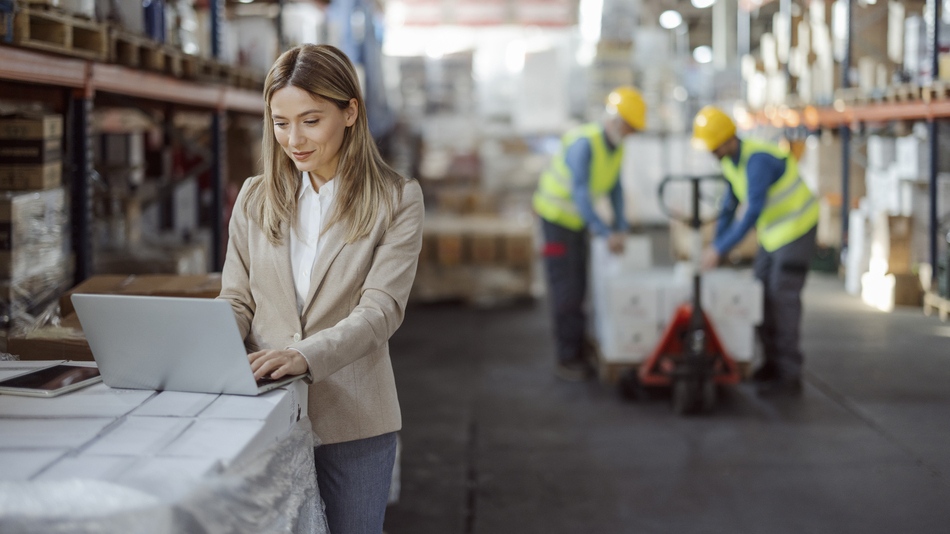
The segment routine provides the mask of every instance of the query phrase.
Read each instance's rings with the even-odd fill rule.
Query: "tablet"
[[[102,380],[97,367],[64,363],[51,366],[28,371],[23,373],[0,381],[0,394],[6,394],[45,397],[53,397],[88,386]]]

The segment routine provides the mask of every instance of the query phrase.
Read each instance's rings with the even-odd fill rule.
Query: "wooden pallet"
[[[204,82],[236,85],[232,83],[234,67],[211,58],[186,54],[182,56],[182,64],[183,76],[187,79]]]
[[[126,31],[120,29],[112,28],[109,33],[109,61],[132,68],[141,68],[143,65],[143,58],[144,52],[149,46],[150,40],[145,37]]]
[[[588,343],[594,348],[594,352],[596,356],[595,365],[598,379],[604,384],[610,386],[614,386],[618,384],[622,376],[628,371],[635,370],[639,367],[640,363],[610,361],[606,360],[595,342]]]
[[[201,66],[203,62],[207,61],[207,59],[196,55],[188,54],[182,54],[182,74],[184,78],[191,80],[197,80],[201,71]]]
[[[924,101],[941,100],[946,100],[950,99],[950,82],[942,81],[936,81],[922,89],[922,97]]]
[[[106,60],[110,51],[106,26],[100,23],[50,10],[22,7],[15,13],[13,35],[13,43],[19,46],[94,60]]]
[[[197,80],[214,83],[227,83],[229,78],[228,66],[214,59],[205,59],[198,64]]]
[[[609,361],[605,359],[597,343],[592,340],[588,340],[588,346],[595,355],[595,360],[594,364],[596,369],[598,379],[603,383],[610,386],[618,385],[621,378],[627,371],[639,369],[640,362],[627,362]],[[750,376],[750,362],[741,361],[735,362],[738,368],[740,377],[747,378]]]
[[[232,72],[232,76],[231,83],[237,87],[252,90],[260,90],[263,88],[264,80],[264,76],[256,71],[246,67],[235,67]]]
[[[872,102],[872,98],[857,88],[840,88],[835,90],[834,97],[835,101],[840,101],[849,106],[860,105],[864,105]]]
[[[16,0],[14,3],[20,6],[38,10],[44,10],[75,17],[88,21],[96,21],[94,5],[92,4],[81,5],[80,3],[74,3],[68,7],[75,9],[82,9],[92,7],[91,11],[85,12],[70,10],[62,6],[60,0]]]
[[[941,321],[947,321],[950,316],[950,300],[942,297],[931,291],[927,291],[924,295],[923,308],[924,315],[930,316],[936,310]]]
[[[922,92],[921,87],[915,84],[900,84],[898,85],[888,87],[885,93],[885,100],[892,103],[919,101],[922,97]]]

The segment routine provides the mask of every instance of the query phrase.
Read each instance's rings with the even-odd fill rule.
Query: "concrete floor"
[[[622,533],[950,533],[950,325],[912,308],[889,314],[874,311],[844,292],[838,278],[813,273],[806,288],[803,331],[807,365],[806,387],[802,399],[760,400],[746,383],[729,391],[710,416],[684,418],[672,414],[668,398],[636,403],[622,400],[615,389],[598,382],[575,384],[559,382],[552,375],[553,351],[545,301],[490,310],[448,305],[413,306],[390,344],[404,416],[401,499],[387,511],[387,534]]]

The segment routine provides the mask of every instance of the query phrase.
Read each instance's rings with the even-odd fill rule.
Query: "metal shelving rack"
[[[101,62],[62,56],[7,46],[0,46],[0,80],[6,82],[0,94],[12,93],[19,98],[38,96],[58,100],[64,112],[68,152],[66,158],[71,198],[72,242],[75,259],[75,282],[80,282],[92,274],[91,219],[91,176],[93,172],[91,137],[91,116],[97,93],[111,94],[165,104],[172,107],[205,110],[212,113],[212,211],[212,263],[218,269],[223,263],[224,230],[222,225],[225,147],[223,130],[228,113],[263,115],[263,101],[259,92],[219,84],[188,81],[164,75]],[[213,25],[213,55],[219,57],[219,22]],[[220,17],[224,2],[211,0],[216,22]]]
[[[896,121],[926,121],[928,125],[928,139],[930,152],[929,173],[929,191],[930,257],[934,278],[937,273],[937,236],[939,221],[937,194],[938,157],[939,157],[937,120],[950,119],[950,99],[934,98],[928,87],[923,87],[921,100],[897,102],[846,103],[840,100],[827,107],[806,106],[800,109],[772,110],[758,113],[758,121],[779,127],[796,128],[803,126],[812,132],[824,128],[839,129],[842,142],[842,245],[847,246],[850,194],[851,136],[853,128],[863,125]],[[851,84],[846,74],[850,69],[853,34],[851,15],[853,0],[847,0],[848,32],[842,71],[843,71],[842,87],[847,88]],[[934,74],[938,73],[939,33],[938,24],[928,25],[928,37],[934,51],[931,67]],[[932,20],[940,21],[940,1],[929,0],[927,6]]]

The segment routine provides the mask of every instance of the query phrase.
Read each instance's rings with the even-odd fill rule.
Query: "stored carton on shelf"
[[[7,352],[16,355],[22,360],[48,360],[52,359],[65,360],[94,361],[93,356],[75,314],[73,314],[63,319],[63,326],[45,326],[37,328],[18,337],[8,337],[7,342]]]
[[[56,188],[62,184],[62,161],[53,163],[26,165],[0,165],[0,189],[7,190],[39,190]]]
[[[59,137],[35,140],[25,139],[9,139],[0,144],[0,165],[39,165],[58,162],[62,160],[62,141]]]
[[[54,114],[43,115],[23,114],[17,114],[9,116],[0,117],[0,140],[31,140],[55,138],[61,138],[63,134],[63,116]]]

